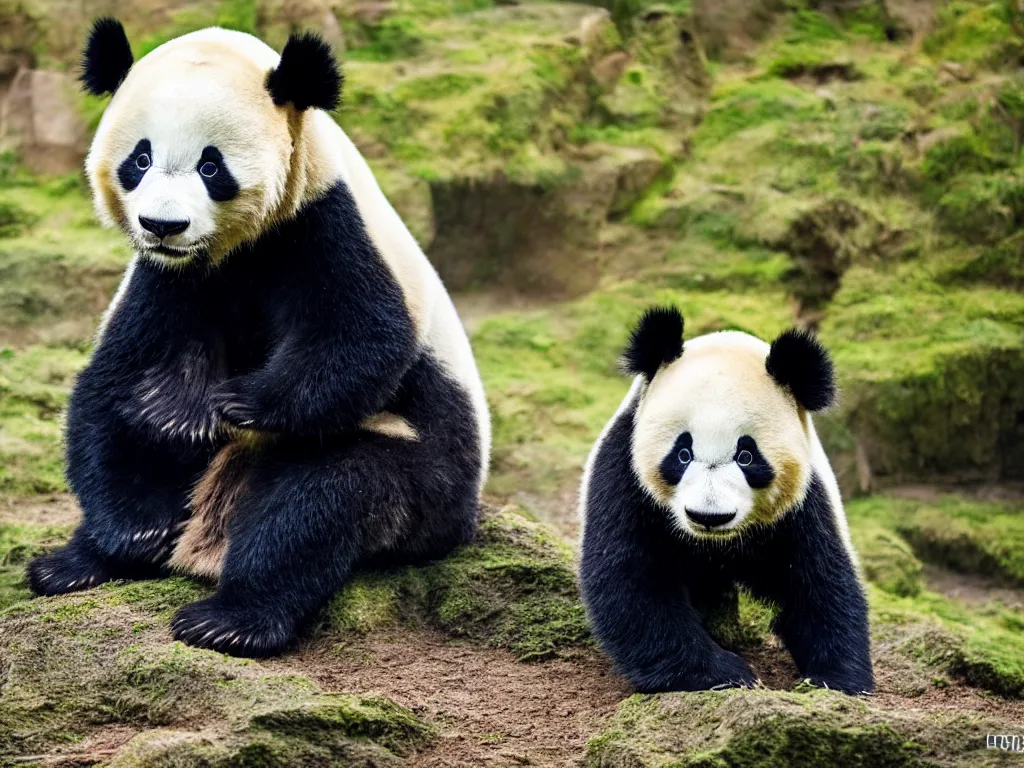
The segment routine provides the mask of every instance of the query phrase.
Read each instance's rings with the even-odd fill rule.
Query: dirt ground
[[[440,727],[440,738],[427,750],[415,757],[414,764],[421,768],[533,765],[557,767],[581,765],[587,737],[602,730],[602,725],[630,689],[597,652],[570,661],[560,660],[529,664],[518,662],[508,651],[474,648],[433,631],[403,629],[399,634],[373,634],[340,649],[325,643],[311,645],[296,655],[265,663],[270,669],[305,674],[329,692],[381,693]]]

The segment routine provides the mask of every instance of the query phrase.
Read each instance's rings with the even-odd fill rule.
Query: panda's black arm
[[[414,326],[402,289],[369,236],[348,189],[339,183],[262,247],[276,251],[269,260],[282,271],[271,277],[265,300],[277,342],[264,367],[225,382],[212,397],[215,407],[225,420],[242,427],[286,434],[318,435],[353,429],[364,419],[382,410],[415,360],[418,351]]]
[[[812,481],[805,502],[783,518],[770,546],[763,547],[771,558],[758,566],[756,578],[749,578],[748,586],[755,595],[770,600],[781,608],[772,628],[783,641],[801,673],[819,685],[853,694],[873,691],[873,682],[867,602],[851,556],[844,544],[823,485],[816,477]]]
[[[719,647],[710,637],[689,598],[684,581],[685,549],[669,528],[666,516],[643,494],[630,469],[631,415],[625,414],[604,441],[589,482],[580,571],[582,589],[593,630],[599,642],[638,691],[701,690],[719,686],[751,685],[756,677],[742,658]]]

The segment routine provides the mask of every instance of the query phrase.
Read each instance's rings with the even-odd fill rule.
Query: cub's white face
[[[659,370],[642,396],[636,413],[633,441],[633,465],[643,485],[653,498],[671,511],[678,528],[698,536],[729,536],[748,525],[771,522],[803,499],[810,478],[811,450],[807,417],[790,393],[779,386],[764,370],[770,344],[740,332],[720,332],[685,341],[683,356]]]
[[[292,148],[287,109],[276,107],[265,86],[266,75],[280,59],[272,49],[249,35],[211,28],[170,41],[136,63],[113,97],[96,134],[86,166],[100,216],[123,229],[139,254],[167,265],[182,265],[204,252],[216,260],[241,243],[259,235],[285,198]]]

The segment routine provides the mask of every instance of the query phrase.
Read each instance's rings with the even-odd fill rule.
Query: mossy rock
[[[899,534],[880,524],[866,521],[851,527],[851,533],[865,578],[887,592],[902,596],[914,596],[922,590],[922,564],[906,541],[901,538]]]
[[[859,449],[869,477],[868,488],[903,482],[999,481],[1020,478],[1024,461],[1024,390],[1018,384],[1024,374],[1024,339],[1019,330],[1024,317],[1024,296],[1006,287],[947,285],[935,290],[919,260],[911,260],[883,271],[855,265],[848,270],[822,324],[822,337],[836,361],[842,394],[838,417]],[[847,451],[850,445],[827,445],[830,450]]]
[[[158,585],[113,585],[88,593],[16,604],[0,615],[0,654],[5,674],[4,698],[0,703],[0,753],[15,760],[22,755],[58,755],[72,743],[89,739],[112,727],[128,727],[145,733],[126,747],[120,765],[193,765],[201,758],[216,756],[215,765],[237,764],[229,758],[244,754],[264,754],[266,765],[343,764],[352,750],[378,755],[383,766],[427,743],[433,730],[408,711],[382,698],[323,694],[305,678],[269,673],[254,664],[168,642],[165,615],[155,620],[152,601],[160,591],[172,605],[200,596],[193,590],[182,590],[171,580]],[[128,592],[149,593],[136,602]]]
[[[327,610],[327,631],[362,632],[402,622],[428,625],[485,646],[507,648],[523,661],[534,661],[559,656],[570,656],[593,645],[577,587],[572,550],[543,525],[532,522],[511,510],[487,508],[473,543],[436,564],[377,575],[365,575],[346,587]]]
[[[880,553],[887,548],[902,549],[901,542],[895,538],[887,546],[876,546],[882,530],[897,535],[912,548],[917,558],[960,572],[990,577],[1007,584],[1024,586],[1024,502],[977,502],[950,495],[926,501],[881,496],[856,500],[849,505],[849,515],[866,546],[866,551]]]
[[[709,768],[721,766],[749,768],[788,765],[828,768],[838,765],[869,768],[935,765],[976,766],[985,755],[985,735],[1009,727],[1009,723],[979,714],[883,708],[866,699],[853,698],[832,692],[789,693],[760,690],[734,690],[730,691],[635,696],[623,703],[607,731],[589,741],[586,764],[590,768]]]

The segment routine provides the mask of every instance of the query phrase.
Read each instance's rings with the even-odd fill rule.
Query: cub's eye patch
[[[677,485],[681,480],[687,468],[693,460],[692,448],[693,444],[692,435],[687,431],[678,436],[672,448],[661,462],[659,469],[664,481],[670,485]]]
[[[122,187],[127,191],[132,191],[138,186],[145,174],[152,165],[152,148],[149,139],[142,139],[136,145],[132,151],[125,159],[118,168],[117,174]]]
[[[195,169],[199,174],[212,200],[219,202],[229,201],[238,195],[240,188],[237,182],[231,173],[220,151],[215,146],[207,146],[203,151]]]
[[[739,438],[733,460],[742,471],[750,487],[756,489],[765,489],[774,481],[775,473],[771,466],[760,452],[755,441],[752,437],[745,435]]]

